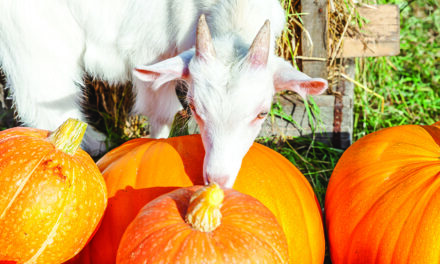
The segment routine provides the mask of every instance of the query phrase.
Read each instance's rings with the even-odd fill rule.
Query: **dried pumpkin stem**
[[[199,231],[206,232],[210,232],[214,230],[221,224],[221,220],[222,216],[220,210],[224,197],[224,193],[217,183],[213,183],[209,185],[204,187],[203,187],[198,190],[191,196],[189,205],[186,216],[186,222],[190,225],[195,229]]]
[[[75,154],[80,145],[86,130],[87,124],[77,119],[70,118],[67,120],[53,132],[49,135],[48,140],[55,145],[56,148],[66,153],[71,155]]]

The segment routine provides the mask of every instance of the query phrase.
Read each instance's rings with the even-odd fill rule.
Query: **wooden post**
[[[328,23],[327,0],[303,0],[301,3],[302,12],[306,15],[302,16],[303,25],[305,30],[301,35],[302,55],[305,57],[321,58],[325,61],[317,60],[304,60],[302,63],[302,71],[312,77],[320,77],[326,79],[328,75],[326,62],[327,56],[327,27]]]

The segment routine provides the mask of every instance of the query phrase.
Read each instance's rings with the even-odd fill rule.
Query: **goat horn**
[[[264,24],[260,29],[255,38],[249,50],[248,55],[248,60],[252,65],[259,66],[263,66],[267,65],[268,58],[270,45],[270,21],[266,20]]]
[[[197,28],[196,37],[196,56],[199,57],[211,56],[215,58],[216,54],[212,41],[211,33],[207,24],[206,19],[204,14],[202,14],[199,19]]]

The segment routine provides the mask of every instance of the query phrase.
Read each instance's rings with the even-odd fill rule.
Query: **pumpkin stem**
[[[56,148],[70,155],[75,154],[80,145],[86,130],[87,124],[77,119],[70,118],[49,135],[48,139],[51,143],[55,145]]]
[[[221,218],[222,216],[220,210],[224,197],[224,193],[217,183],[211,183],[210,185],[202,187],[193,194],[190,199],[190,202],[185,219],[187,223],[195,229],[199,231],[206,232],[210,232],[216,229],[221,223]]]

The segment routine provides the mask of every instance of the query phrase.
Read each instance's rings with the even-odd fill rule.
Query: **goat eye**
[[[269,112],[263,112],[265,111],[261,112],[257,115],[257,119],[262,119],[266,117],[268,113]]]

